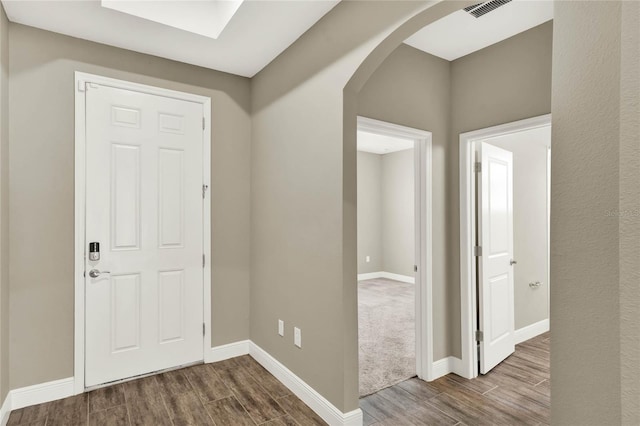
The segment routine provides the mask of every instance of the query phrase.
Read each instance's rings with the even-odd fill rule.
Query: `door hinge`
[[[204,269],[205,266],[205,256],[203,253],[202,258],[202,265]]]
[[[474,166],[474,169],[475,173],[480,173],[482,170],[482,163],[480,162],[476,162]]]
[[[478,330],[478,331],[475,332],[475,337],[476,341],[481,342],[483,341],[483,332]]]
[[[205,123],[206,121],[204,116],[202,119],[202,129],[205,130]]]
[[[482,247],[480,246],[474,246],[473,250],[474,256],[478,257],[481,256],[482,256]]]
[[[204,184],[202,186],[202,195],[203,199],[204,199],[206,195],[206,191],[208,190],[208,185]]]
[[[414,272],[417,272],[418,270],[418,266],[416,265],[414,265]]]
[[[204,324],[203,322],[202,327],[203,336],[205,336],[205,322]]]

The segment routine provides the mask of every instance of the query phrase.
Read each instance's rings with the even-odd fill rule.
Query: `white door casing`
[[[478,376],[478,356],[477,343],[474,334],[478,328],[477,313],[477,281],[476,272],[480,259],[474,255],[474,247],[477,243],[477,197],[476,182],[479,177],[475,170],[477,146],[484,140],[518,132],[551,126],[552,116],[549,114],[476,130],[460,134],[459,164],[460,198],[460,274],[461,336],[462,362],[459,369],[456,373],[468,379]]]
[[[203,181],[203,104],[92,83],[86,83],[86,185],[85,250],[91,242],[99,242],[101,259],[95,262],[85,258],[85,387],[203,360]],[[96,278],[88,276],[91,269],[106,271]]]
[[[515,349],[514,311],[513,236],[513,161],[511,152],[482,142],[479,146],[481,162],[481,171],[479,175],[478,218],[479,229],[478,236],[482,252],[479,261],[478,277],[479,315],[479,328],[484,336],[480,342],[480,373],[485,374],[512,353]]]

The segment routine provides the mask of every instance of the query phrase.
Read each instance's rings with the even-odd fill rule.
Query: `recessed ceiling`
[[[161,23],[155,21],[159,20],[157,11],[144,18],[102,6],[100,0],[60,1],[55,0],[39,1],[1,0],[10,21],[83,39],[248,77],[252,77],[283,51],[336,5],[340,0],[307,0],[291,1],[245,0],[237,9],[217,38],[196,34],[193,28],[185,30],[185,23],[174,25],[177,20]],[[209,1],[169,0],[143,0],[123,3],[145,3],[154,7],[166,3],[179,3],[180,7],[193,13]],[[109,4],[122,2],[111,0]],[[166,12],[161,14],[166,18]]]
[[[357,151],[367,152],[375,154],[385,154],[410,149],[414,147],[414,141],[409,139],[396,138],[362,131],[357,131]]]
[[[150,1],[126,0],[101,0],[101,6],[183,30],[217,39],[240,6],[244,0],[208,0],[204,1],[182,0]]]
[[[405,43],[423,51],[450,61],[457,59],[506,39],[553,19],[553,0],[513,0],[477,18],[462,9],[447,16],[429,25],[407,39]]]

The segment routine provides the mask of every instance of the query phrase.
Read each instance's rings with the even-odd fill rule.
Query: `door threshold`
[[[112,381],[96,385],[85,387],[84,392],[87,392],[131,381],[176,370],[194,366],[197,365],[204,364],[204,360],[197,361],[177,366],[155,371],[126,378]]]

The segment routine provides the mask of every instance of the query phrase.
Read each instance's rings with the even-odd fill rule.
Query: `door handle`
[[[513,259],[510,259],[510,266],[515,265],[513,264],[517,264],[517,261]]]
[[[110,274],[110,271],[101,271],[97,269],[93,269],[89,271],[89,276],[92,278],[97,278],[102,274]]]

